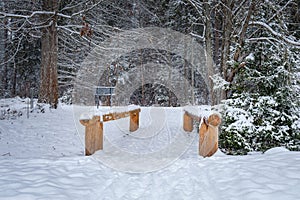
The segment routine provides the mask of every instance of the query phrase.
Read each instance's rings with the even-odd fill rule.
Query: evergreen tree
[[[299,56],[299,48],[296,48],[279,39],[274,38],[272,34],[267,31],[259,29],[253,29],[248,32],[255,40],[254,44],[252,39],[247,41],[244,48],[243,53],[249,56],[245,57],[246,67],[240,69],[238,75],[230,87],[230,98],[224,101],[224,123],[222,127],[222,133],[220,136],[220,144],[222,149],[228,153],[233,154],[244,154],[250,151],[265,151],[270,148],[277,146],[284,146],[292,150],[299,150],[300,148],[299,107],[299,96],[297,90],[297,64],[297,60]],[[284,33],[288,33],[288,29],[285,25],[284,15],[274,15],[274,12],[280,9],[279,5],[271,4],[265,4],[260,4],[259,15],[255,15],[255,20],[270,24],[272,29],[277,32]]]

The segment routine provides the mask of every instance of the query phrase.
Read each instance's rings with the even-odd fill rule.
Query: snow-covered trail
[[[197,155],[198,143],[198,136],[196,131],[183,137],[176,138],[185,134],[179,131],[182,125],[181,110],[177,109],[166,110],[160,117],[154,108],[143,113],[139,131],[132,133],[128,133],[128,119],[108,123],[104,125],[104,135],[108,136],[104,139],[104,150],[88,157],[83,156],[84,152],[81,135],[77,133],[71,106],[61,106],[58,110],[48,110],[43,114],[33,112],[27,120],[26,115],[14,120],[0,120],[0,199],[6,200],[10,199],[17,200],[54,199],[58,200],[81,199],[91,200],[106,199],[169,199],[232,200],[249,199],[291,200],[300,199],[300,152],[291,152],[281,148],[275,148],[268,151],[264,154],[257,153],[245,156],[227,156],[220,152],[209,158],[203,158]],[[174,161],[163,164],[160,170],[146,170],[139,173],[128,173],[116,170],[116,168],[130,171],[131,163],[140,165],[134,171],[149,167],[149,163],[155,165],[163,159],[170,159]],[[128,153],[141,153],[134,157],[148,155],[165,146],[171,147],[165,151],[161,151],[160,157],[154,156],[147,156],[148,161],[144,163],[138,163],[131,157],[122,157]],[[178,147],[189,147],[181,155]],[[118,147],[112,149],[108,142]],[[154,131],[156,135],[149,135]],[[165,117],[171,114],[171,118]]]
[[[268,199],[277,200],[288,199],[292,200],[300,198],[300,175],[299,171],[300,161],[300,154],[297,152],[280,151],[276,152],[272,152],[261,155],[252,155],[240,157],[226,156],[219,152],[218,154],[210,158],[182,158],[176,161],[170,166],[156,172],[146,173],[124,173],[116,171],[101,164],[98,160],[91,157],[66,157],[55,159],[16,159],[12,160],[0,159],[0,199],[6,200],[11,199],[15,200],[36,199],[113,199],[197,199],[209,200],[230,199]]]

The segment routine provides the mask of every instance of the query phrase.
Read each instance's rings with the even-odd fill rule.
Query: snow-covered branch
[[[189,3],[197,10],[198,14],[202,14],[202,7],[203,7],[202,3],[199,2],[194,0],[188,0]]]
[[[101,0],[96,3],[85,9],[83,9],[77,12],[72,14],[73,15],[67,15],[59,12],[51,11],[33,11],[31,14],[27,15],[16,14],[3,12],[0,12],[0,19],[3,18],[9,17],[14,18],[23,18],[28,19],[33,17],[37,15],[57,15],[57,16],[66,18],[71,19],[71,18],[86,12],[92,9],[98,5],[103,1]]]
[[[240,4],[234,11],[233,9],[233,16],[235,17],[239,15],[237,15],[239,11],[243,8],[248,1],[249,0],[245,0],[241,3]]]
[[[260,40],[265,40],[272,41],[272,40],[277,42],[281,42],[279,40],[273,37],[259,37],[255,38],[251,38],[245,40],[247,41],[252,42],[262,41]]]
[[[75,31],[67,27],[71,27],[69,26],[57,26],[58,29],[62,29],[70,33],[71,34],[81,35],[80,34],[78,31]],[[76,27],[81,28],[79,27],[81,26],[75,25],[77,26],[73,26]]]
[[[103,0],[99,0],[99,1],[88,8],[86,9],[84,9],[78,12],[72,14],[70,17],[71,18],[78,15],[82,15],[81,14],[93,9],[94,8],[100,4]]]
[[[204,41],[204,36],[202,36],[198,34],[192,32],[189,34],[193,37],[200,39],[202,41]]]
[[[43,14],[48,15],[54,15],[55,13],[56,12],[46,11],[36,11],[32,12],[30,15],[26,15],[14,14],[10,13],[0,12],[0,19],[3,18],[9,17],[14,18],[24,18],[26,19],[34,17],[35,15],[39,15]]]
[[[251,38],[244,40],[247,42],[251,42],[264,41],[268,41],[268,42],[273,44],[275,47],[276,45],[274,42],[274,41],[278,43],[280,43],[280,40],[277,39],[273,37],[258,37],[256,38]]]
[[[280,38],[280,39],[289,44],[292,45],[299,47],[300,47],[300,42],[294,41],[288,38],[284,35],[280,33],[279,33],[274,30],[267,24],[263,22],[259,21],[252,21],[254,22],[250,22],[249,25],[255,26],[259,26],[264,28],[270,32],[270,33],[276,37]]]

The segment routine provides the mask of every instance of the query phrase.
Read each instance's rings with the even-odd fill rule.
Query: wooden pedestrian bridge
[[[133,105],[123,107],[115,107],[110,109],[106,112],[95,113],[91,116],[81,116],[80,122],[85,128],[85,155],[92,155],[97,151],[103,149],[103,137],[104,131],[103,127],[105,122],[116,120],[123,118],[129,117],[129,131],[132,132],[136,131],[139,127],[140,120],[140,113],[143,108]],[[194,122],[199,122],[199,155],[206,157],[213,155],[217,151],[218,147],[218,128],[221,122],[221,118],[219,114],[213,112],[201,110],[201,107],[193,106],[183,107],[183,116],[177,116],[179,117],[183,117],[183,123],[182,127],[185,132],[192,132],[194,127]]]

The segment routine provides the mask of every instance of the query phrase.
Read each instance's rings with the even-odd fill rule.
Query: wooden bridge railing
[[[187,111],[189,110],[184,110],[183,121],[183,129],[187,132],[192,132],[193,130],[193,122],[196,121],[200,122],[199,133],[199,155],[206,157],[212,156],[218,149],[218,128],[221,123],[221,118],[219,114],[218,113],[214,113],[210,115],[207,117],[201,117],[201,116],[194,113]]]
[[[109,121],[116,120],[127,117],[130,117],[129,131],[134,132],[132,131],[136,131],[139,127],[139,118],[140,108],[137,109],[135,109],[128,111],[108,113],[101,116],[95,116],[94,115],[92,119],[81,119],[80,122],[84,127],[85,125],[85,155],[92,155],[95,151],[103,149],[103,123]]]
[[[102,116],[93,116],[92,119],[81,119],[80,123],[85,126],[85,155],[92,155],[95,151],[103,149],[103,123],[109,121],[116,120],[127,117],[130,117],[129,131],[136,131],[139,127],[139,114],[141,110],[140,108],[136,108],[131,110],[127,111],[114,112],[101,115]],[[193,132],[193,122],[197,121],[201,122],[199,129],[199,155],[206,157],[213,155],[218,149],[218,128],[221,122],[221,116],[217,113],[210,114],[209,116],[201,116],[201,112],[196,114],[187,110],[184,110],[183,121],[183,129],[187,132]]]

